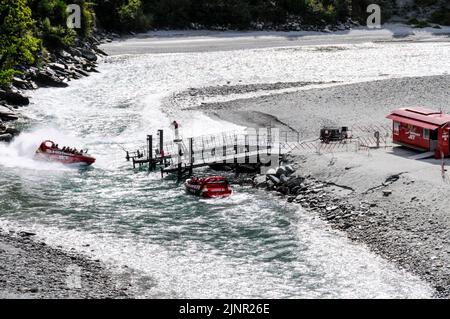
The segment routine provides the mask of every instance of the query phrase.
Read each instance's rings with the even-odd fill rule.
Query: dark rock
[[[36,234],[31,232],[22,231],[18,233],[19,236],[24,237],[36,236]]]
[[[301,187],[302,186],[296,186],[292,188],[291,189],[291,193],[297,195],[300,193]]]
[[[69,85],[68,84],[50,75],[41,72],[36,75],[33,79],[39,86],[44,87],[66,87]]]
[[[38,293],[39,292],[39,288],[35,287],[31,288],[29,290],[30,293]]]
[[[19,93],[10,91],[0,90],[0,100],[5,100],[8,104],[20,106],[29,105],[30,102],[28,97],[26,97]]]
[[[387,197],[391,195],[392,194],[392,190],[383,190],[383,196]]]
[[[9,142],[7,143],[11,142],[12,138],[13,140],[13,135],[9,134],[0,134],[0,142]]]
[[[305,179],[302,177],[292,177],[286,182],[286,186],[293,189],[294,187],[298,187],[302,188],[304,187],[303,183]]]
[[[18,118],[18,117],[12,110],[5,106],[0,105],[0,120],[7,121],[17,120]]]
[[[4,131],[4,133],[14,135],[12,136],[17,136],[20,132],[19,130],[11,127],[7,127]]]
[[[283,167],[278,167],[276,170],[276,174],[274,174],[278,177],[281,177],[281,175],[285,175],[286,171],[287,170]]]
[[[75,67],[74,71],[86,77],[90,75],[85,71],[81,69],[76,69]]]
[[[285,165],[286,174],[285,172],[286,176],[290,176],[291,175],[295,172],[295,169],[291,166],[293,165],[287,165],[286,167]]]
[[[51,63],[50,62],[49,67],[57,71],[66,71],[66,68],[64,64],[56,63]]]
[[[14,77],[12,83],[14,87],[24,90],[28,89],[32,89],[33,88],[32,84],[28,81],[20,78]]]
[[[288,182],[288,177],[286,175],[282,174],[280,177],[280,182],[284,184]]]
[[[81,56],[89,61],[94,62],[92,61],[97,61],[98,58],[97,58],[96,54],[89,50],[85,49],[80,49],[79,51],[81,52]]]
[[[288,195],[290,192],[288,187],[284,186],[280,186],[276,188],[276,191],[284,195]]]
[[[273,175],[267,175],[267,178],[271,181],[276,185],[279,185],[280,183],[280,179],[277,177]]]
[[[95,47],[93,48],[95,52],[99,54],[104,56],[108,56],[109,55],[102,50],[97,47]]]

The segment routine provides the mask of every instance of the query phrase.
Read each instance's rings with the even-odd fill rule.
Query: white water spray
[[[81,149],[81,144],[77,139],[54,128],[45,128],[41,127],[28,132],[24,132],[17,137],[9,144],[0,143],[0,166],[11,168],[21,168],[33,170],[64,170],[68,168],[61,164],[55,163],[47,163],[36,161],[33,158],[36,151],[41,143],[46,140],[51,140],[60,145],[61,147],[66,146],[76,147]]]

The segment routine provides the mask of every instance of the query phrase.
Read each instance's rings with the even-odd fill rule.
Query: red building
[[[446,115],[441,112],[418,107],[420,108],[403,108],[395,110],[386,118],[393,120],[393,139],[394,143],[422,151],[431,151],[435,152],[436,159],[442,156],[450,156],[449,138],[450,124],[450,115]]]

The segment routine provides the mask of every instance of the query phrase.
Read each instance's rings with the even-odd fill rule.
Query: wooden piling
[[[147,135],[147,149],[148,171],[152,171],[153,169],[153,136],[151,135]]]
[[[194,156],[194,147],[193,149],[194,142],[194,138],[190,138],[189,141],[189,159],[190,163],[189,172],[190,177],[193,173],[193,167],[195,159]]]

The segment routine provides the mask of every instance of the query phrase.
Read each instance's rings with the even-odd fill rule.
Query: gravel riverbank
[[[284,128],[289,127],[303,134],[304,137],[317,137],[321,127],[325,125],[334,125],[351,126],[355,125],[366,126],[376,124],[390,124],[385,118],[393,108],[418,106],[449,111],[450,89],[450,74],[441,76],[398,78],[334,86],[316,89],[301,90],[297,92],[278,94],[249,99],[242,99],[228,102],[203,104],[196,108],[205,112],[210,116],[245,126],[274,126]]]
[[[318,154],[294,150],[289,158],[296,171],[290,177],[280,176],[283,172],[278,172],[274,179],[258,175],[253,182],[255,186],[273,191],[328,221],[332,227],[346,232],[350,239],[366,244],[373,251],[427,281],[436,289],[436,297],[448,298],[450,294],[450,220],[447,213],[449,203],[447,197],[450,175],[442,176],[440,162],[433,159],[422,161],[407,159],[415,152],[394,148],[355,152],[351,147],[350,151]],[[307,136],[317,137],[321,125],[351,125],[357,123],[361,125],[389,124],[385,117],[391,109],[407,106],[421,106],[446,110],[450,94],[450,75],[430,77],[394,79],[330,87],[229,102],[203,105],[199,107],[212,116],[243,125],[253,126],[270,124],[252,120],[251,113],[264,114],[271,124],[282,128],[291,127]],[[284,124],[279,125],[273,118]]]
[[[0,298],[52,299],[83,298],[108,299],[113,298],[128,298],[127,292],[117,288],[110,272],[98,261],[93,260],[73,252],[68,252],[48,246],[44,243],[33,239],[34,234],[23,232],[13,233],[0,230]]]

